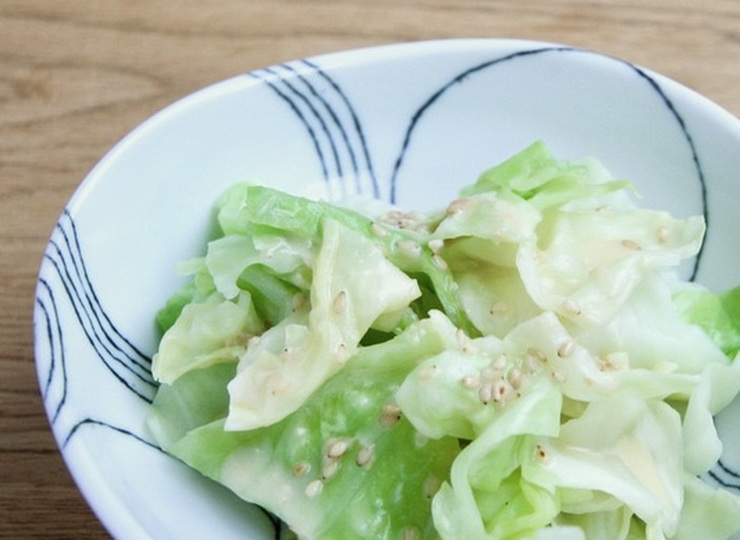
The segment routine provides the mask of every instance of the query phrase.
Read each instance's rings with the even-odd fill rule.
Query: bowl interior
[[[65,460],[89,503],[116,538],[203,538],[205,533],[222,538],[273,538],[273,525],[267,516],[163,454],[152,443],[143,422],[155,389],[147,368],[158,339],[152,315],[180,284],[175,273],[176,262],[201,254],[212,229],[211,202],[234,181],[251,180],[300,194],[332,199],[373,198],[411,209],[430,209],[444,204],[483,170],[539,139],[563,159],[597,156],[615,176],[634,181],[648,206],[663,208],[681,216],[704,213],[708,222],[707,240],[701,256],[681,270],[717,291],[735,285],[740,247],[734,201],[740,200],[740,123],[728,113],[683,86],[640,67],[597,53],[552,44],[505,40],[454,40],[381,47],[300,60],[242,75],[204,89],[155,115],[113,148],[90,173],[67,206],[53,232],[39,276],[35,317],[37,369],[46,409]],[[740,447],[740,431],[728,419],[740,414],[737,404],[719,420],[723,437],[733,449]],[[732,471],[740,471],[740,457],[727,454],[724,464]]]

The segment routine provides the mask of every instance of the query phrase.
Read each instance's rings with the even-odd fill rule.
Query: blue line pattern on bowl
[[[644,70],[631,63],[588,50],[570,47],[544,47],[518,51],[477,64],[462,71],[445,84],[431,93],[430,97],[419,107],[413,115],[406,130],[401,148],[394,164],[390,180],[390,202],[395,204],[399,172],[402,167],[414,133],[418,126],[421,119],[428,110],[436,104],[441,97],[449,91],[469,80],[476,74],[485,70],[496,67],[504,63],[515,61],[528,57],[545,54],[588,54],[611,60],[630,67],[639,77],[647,82],[651,90],[657,93],[666,107],[666,111],[674,118],[687,144],[696,168],[696,175],[700,190],[701,202],[703,214],[708,227],[708,215],[706,183],[698,154],[692,137],[684,120],[672,102],[655,79]],[[698,272],[702,251],[696,255],[690,279],[694,280]]]
[[[79,324],[96,354],[114,376],[142,400],[151,403],[157,386],[151,374],[151,358],[143,353],[118,330],[99,301],[86,267],[75,223],[69,211],[65,211],[57,225],[44,257],[54,269],[62,285]]]
[[[339,84],[317,64],[307,59],[292,63],[287,63],[252,72],[247,75],[263,82],[284,102],[297,117],[312,142],[326,183],[338,192],[332,194],[333,198],[341,198],[351,194],[364,195],[376,198],[380,196],[378,182],[362,123],[353,105]],[[353,184],[351,192],[347,182],[351,180]]]
[[[100,361],[109,377],[144,404],[152,403],[157,386],[150,373],[151,357],[143,352],[119,330],[100,301],[84,260],[83,241],[70,209],[65,209],[55,228],[44,256],[36,293],[35,336],[41,393],[51,423],[63,449],[85,426],[100,426],[161,451],[146,435],[108,420],[84,414],[62,430],[58,422],[69,401],[84,401],[84,396],[72,395],[68,371],[68,344],[65,339],[68,332],[83,333],[91,352],[83,361]],[[331,73],[320,65],[320,59],[305,59],[253,72],[249,76],[262,82],[296,115],[312,143],[327,185],[332,189],[335,199],[352,193],[381,199],[381,186],[362,120],[348,93]],[[546,47],[517,51],[464,69],[441,87],[432,90],[429,97],[417,107],[407,126],[388,180],[390,203],[395,203],[399,176],[421,119],[445,93],[467,81],[477,73],[503,63],[530,56],[549,53],[570,54],[601,54],[568,47]],[[637,76],[645,80],[649,89],[657,93],[683,134],[691,153],[701,194],[704,217],[708,219],[707,190],[700,158],[684,119],[654,77],[638,67],[618,59],[612,59],[632,68]],[[740,473],[720,460],[705,477],[709,481],[740,492]],[[275,538],[281,538],[283,524],[273,516],[269,516],[275,527]],[[695,261],[691,279],[696,277],[701,257],[701,251]]]
[[[705,479],[711,483],[715,483],[724,487],[730,489],[740,492],[740,472],[736,471],[729,467],[721,460],[720,460],[715,467],[708,472]]]
[[[52,426],[56,426],[69,396],[68,356],[65,341],[65,332],[82,331],[91,351],[114,379],[140,400],[148,404],[152,402],[157,386],[150,371],[151,359],[119,331],[99,299],[86,266],[78,231],[71,213],[65,209],[53,232],[45,254],[36,297],[36,302],[43,330],[37,329],[37,334],[45,339],[49,357],[45,373],[41,378],[41,391]],[[64,433],[59,433],[60,445],[65,446],[80,426],[88,424],[104,425],[116,431],[129,434],[141,441],[151,445],[144,436],[134,434],[130,430],[115,426],[105,421],[85,417],[78,421]]]

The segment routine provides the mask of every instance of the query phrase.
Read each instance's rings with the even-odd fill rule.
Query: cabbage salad
[[[699,252],[705,229],[702,217],[678,219],[665,212],[638,207],[631,183],[614,179],[595,159],[568,163],[555,158],[541,141],[481,175],[444,209],[419,214],[392,208],[377,216],[247,183],[233,186],[216,202],[219,235],[208,243],[205,256],[181,263],[187,282],[156,315],[164,334],[151,368],[160,385],[148,422],[153,436],[166,452],[278,517],[302,540],[510,540],[728,539],[740,531],[740,495],[701,480],[723,451],[712,417],[740,393],[740,288],[718,293],[679,278],[679,265]]]

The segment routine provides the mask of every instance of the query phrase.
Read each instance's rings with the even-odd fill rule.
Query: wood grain
[[[229,0],[205,2],[201,0],[2,0],[0,10],[0,317],[0,538],[106,539],[107,535],[77,491],[60,458],[41,406],[33,359],[31,318],[36,274],[47,239],[66,201],[92,166],[119,138],[163,106],[201,87],[242,72],[292,59],[336,50],[403,41],[457,37],[516,37],[558,42],[599,50],[657,70],[694,88],[737,115],[740,111],[740,3],[736,0],[602,0],[583,1],[457,0]]]

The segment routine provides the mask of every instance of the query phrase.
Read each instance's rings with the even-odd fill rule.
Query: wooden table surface
[[[740,112],[740,0],[539,0],[210,0],[1,0],[0,11],[0,317],[0,538],[100,539],[108,537],[77,490],[58,453],[41,406],[33,359],[32,316],[36,275],[47,240],[62,209],[80,181],[107,149],[136,125],[167,104],[206,85],[249,70],[329,51],[396,42],[455,37],[515,37],[559,42],[599,50],[659,71],[701,92],[736,115]]]

